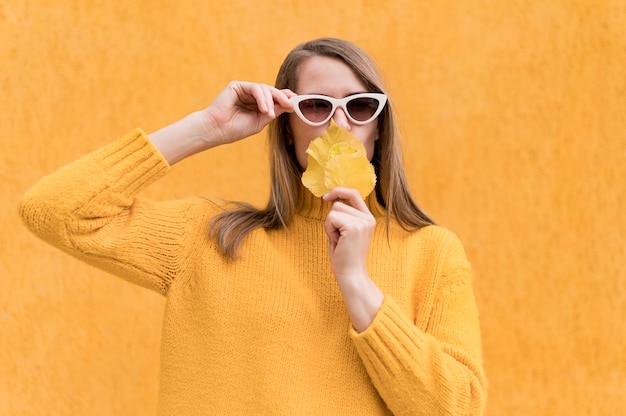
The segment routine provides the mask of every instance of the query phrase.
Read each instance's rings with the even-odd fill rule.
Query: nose
[[[349,131],[351,131],[351,126],[349,120],[346,115],[343,109],[339,107],[338,107],[335,112],[332,118],[338,126],[342,127],[348,130]]]

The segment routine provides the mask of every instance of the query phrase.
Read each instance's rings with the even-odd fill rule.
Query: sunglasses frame
[[[311,126],[317,127],[325,124],[333,117],[338,107],[342,109],[350,121],[357,125],[364,125],[368,124],[377,118],[385,107],[387,100],[387,96],[382,93],[359,93],[339,99],[324,95],[314,94],[310,94],[298,95],[290,98],[295,112],[302,121]],[[312,122],[306,118],[299,107],[299,103],[309,99],[318,99],[330,102],[332,107],[328,117],[322,121],[318,122]],[[371,98],[379,101],[379,106],[371,118],[365,121],[358,121],[352,117],[347,109],[347,104],[351,101],[360,98]]]

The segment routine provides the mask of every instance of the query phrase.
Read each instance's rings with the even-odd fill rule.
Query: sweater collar
[[[304,187],[302,185],[299,191],[298,200],[296,206],[296,211],[298,215],[308,218],[324,221],[332,206],[332,202],[324,201],[321,197],[317,197]],[[383,207],[377,200],[375,191],[372,191],[365,199],[366,204],[375,218],[384,218],[386,215],[386,211]]]

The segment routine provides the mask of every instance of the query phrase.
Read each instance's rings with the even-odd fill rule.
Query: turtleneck
[[[303,186],[301,186],[298,193],[298,199],[296,205],[296,214],[306,218],[324,221],[331,209],[332,203],[314,195],[307,189]],[[372,191],[365,199],[366,204],[374,217],[378,218],[382,218],[386,217],[386,210],[378,201],[376,197],[376,192]]]

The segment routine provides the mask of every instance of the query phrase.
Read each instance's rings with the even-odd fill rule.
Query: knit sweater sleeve
[[[182,206],[171,203],[159,203],[138,198],[137,194],[168,171],[169,165],[140,129],[136,129],[118,140],[76,161],[41,179],[22,198],[19,205],[19,212],[25,224],[38,237],[86,262],[123,277],[132,282],[164,294],[180,266],[176,248],[179,243],[184,220],[181,215]]]
[[[442,262],[442,271],[436,282],[432,308],[430,312],[427,327],[423,330],[410,320],[391,296],[386,296],[382,306],[370,327],[361,333],[351,330],[351,336],[374,385],[394,415],[480,415],[484,410],[486,398],[486,382],[482,367],[480,334],[477,309],[472,289],[470,268],[460,242],[450,233],[439,257]]]

